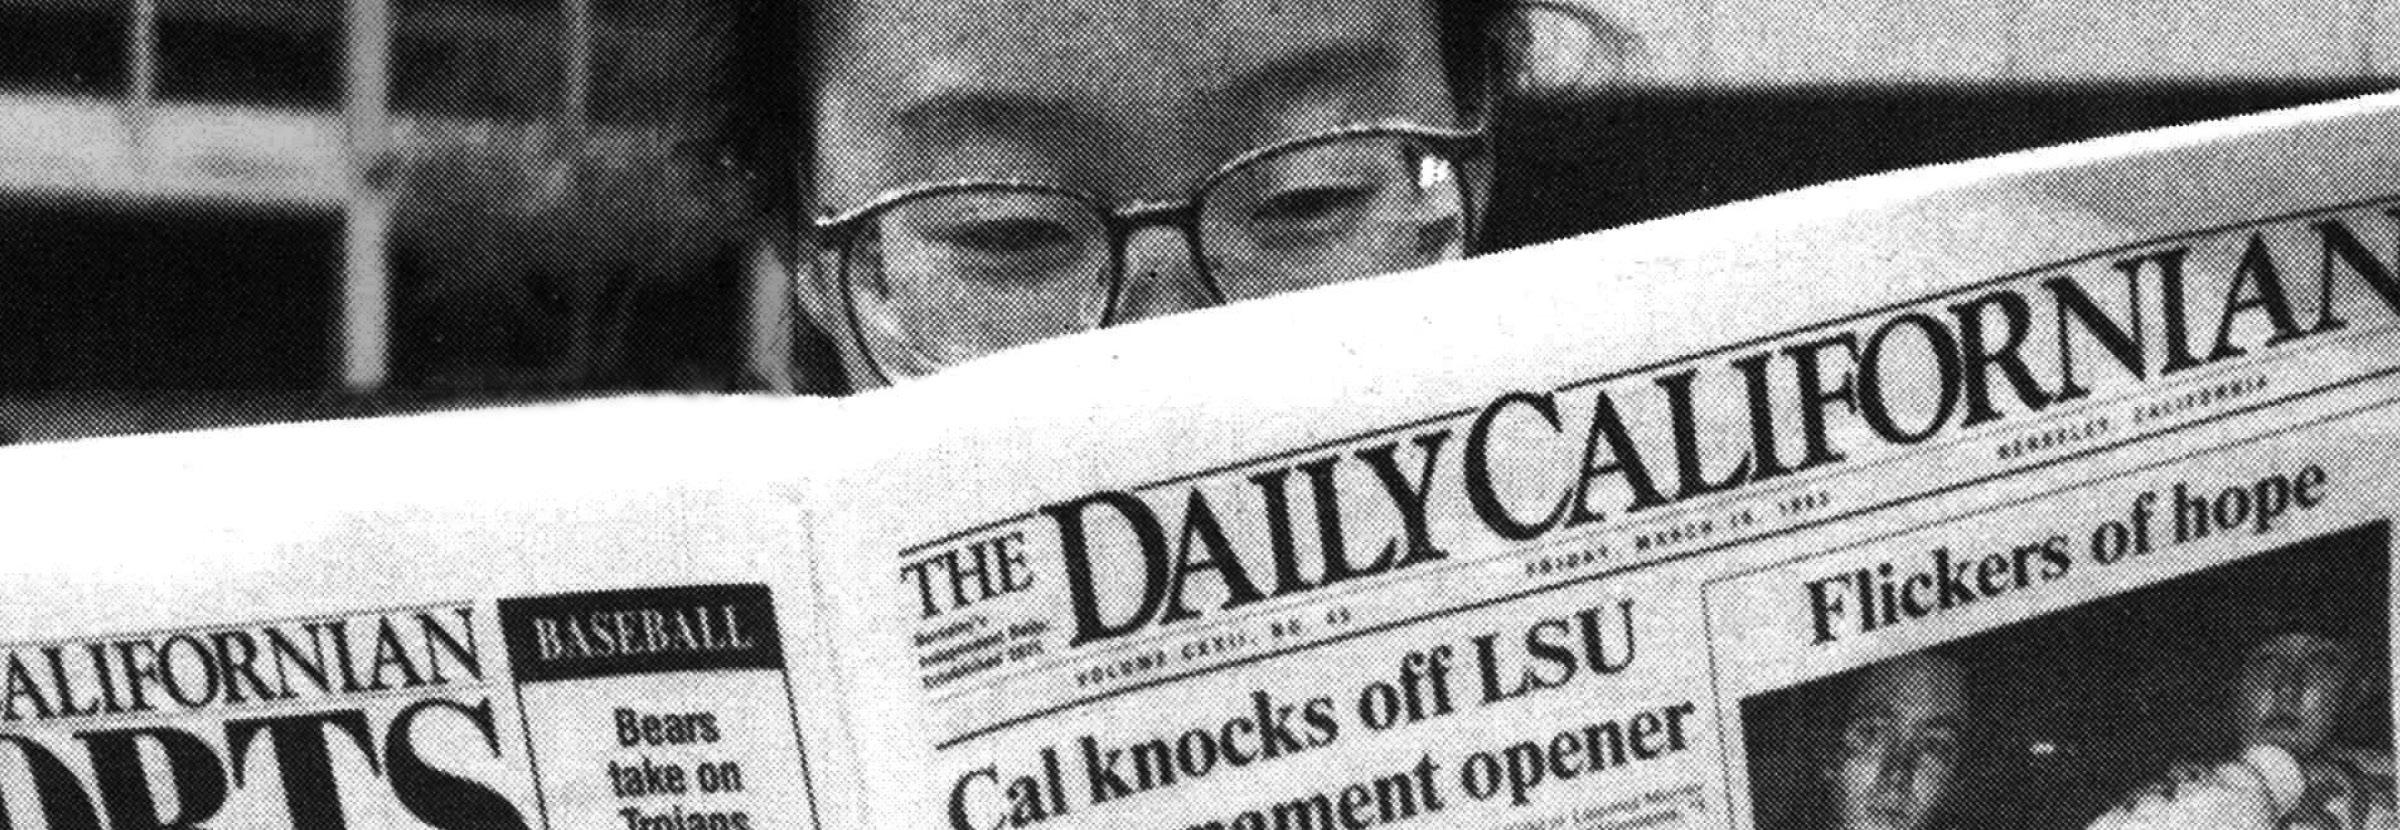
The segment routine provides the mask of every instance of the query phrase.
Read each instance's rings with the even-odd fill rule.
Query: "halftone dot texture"
[[[735,173],[714,141],[730,100],[718,74],[745,6],[777,9],[776,0],[12,0],[0,4],[0,349],[0,439],[46,439],[639,389],[840,389],[818,332],[794,322],[780,225],[752,200],[767,184]],[[2329,98],[2387,85],[2400,71],[2400,3],[2384,0],[2173,5],[2164,18],[2149,4],[1944,1],[1938,13],[1921,4],[1530,0],[1529,91],[1503,110],[1485,248],[1533,243],[1840,177]],[[751,88],[784,88],[749,65]]]

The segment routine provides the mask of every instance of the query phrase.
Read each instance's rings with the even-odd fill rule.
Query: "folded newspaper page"
[[[651,401],[13,449],[0,454],[10,603],[0,608],[0,826],[58,828],[1208,828],[2393,827],[2390,494],[2400,492],[2400,97],[2388,96],[1820,188],[1560,244],[1038,346],[848,401]]]
[[[744,400],[639,402],[11,448],[0,462],[0,510],[9,597],[0,619],[0,827],[63,830],[199,828],[813,827],[809,735],[839,733],[808,648],[806,561],[792,555],[803,532],[788,504],[728,484],[732,465],[770,425],[742,418]],[[775,422],[805,420],[813,401],[777,401]]]

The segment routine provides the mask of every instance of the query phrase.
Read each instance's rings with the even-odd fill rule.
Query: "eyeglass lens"
[[[1229,300],[1245,300],[1432,264],[1462,255],[1466,235],[1465,200],[1460,174],[1446,157],[1430,154],[1403,137],[1375,137],[1312,146],[1261,159],[1220,181],[1200,201],[1200,242],[1212,277]]]
[[[869,222],[848,256],[850,302],[877,359],[923,372],[1014,346],[1097,327],[1104,313],[1113,257],[1106,225],[1085,203],[1072,197],[1035,191],[993,190],[951,193],[900,203]]]
[[[1076,197],[1030,189],[993,188],[939,193],[897,203],[865,221],[845,253],[843,268],[860,336],[887,372],[917,374],[1013,346],[1098,327],[1105,317],[1117,264],[1108,222],[1092,204]],[[1243,300],[1426,265],[1462,256],[1467,234],[1465,178],[1452,161],[1403,136],[1365,136],[1296,148],[1254,160],[1224,175],[1198,198],[1198,232],[1205,270],[1227,300]]]

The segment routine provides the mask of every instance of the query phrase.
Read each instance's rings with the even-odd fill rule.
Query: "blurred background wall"
[[[709,162],[707,72],[715,57],[725,0],[0,0],[0,353],[0,440],[22,440],[549,398],[618,390],[817,390],[826,382],[794,368],[784,286],[747,213]],[[1847,176],[2355,94],[2400,83],[2400,0],[1991,0],[1543,0],[1587,13],[1597,27],[1537,13],[1538,93],[1504,122],[1497,244],[1527,244]]]

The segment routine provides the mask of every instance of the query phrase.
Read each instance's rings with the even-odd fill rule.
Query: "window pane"
[[[0,235],[0,275],[4,275],[10,301],[0,304],[0,395],[36,390],[305,389],[324,385],[332,358],[338,255],[338,223],[329,218],[211,213],[167,214],[115,209],[73,209],[54,205],[0,204],[0,218],[12,232]]]
[[[158,94],[164,99],[195,102],[325,108],[337,106],[341,92],[341,36],[337,17],[331,9],[306,10],[278,3],[252,9],[255,13],[231,13],[229,7],[213,4],[162,2],[158,34]]]
[[[125,45],[126,19],[118,8],[33,7],[0,6],[0,90],[11,90],[90,95],[115,95],[125,90]]]
[[[394,44],[394,107],[412,114],[529,120],[557,113],[564,91],[563,18],[557,13],[558,1],[535,4],[498,0],[403,0],[395,5],[399,25]]]

